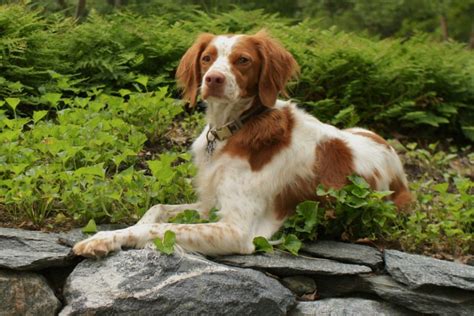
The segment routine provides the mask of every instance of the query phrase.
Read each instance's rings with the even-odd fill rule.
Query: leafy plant
[[[158,238],[154,240],[154,243],[156,247],[159,251],[168,255],[171,255],[174,251],[174,247],[176,240],[176,235],[173,231],[167,230],[164,234],[163,239]]]
[[[325,201],[323,204],[315,201],[306,201],[298,205],[294,214],[285,221],[281,230],[273,236],[272,240],[277,241],[277,247],[296,255],[302,246],[302,241],[315,240],[320,233],[323,237],[340,238],[351,240],[366,237],[373,239],[389,236],[397,216],[397,212],[393,203],[383,199],[392,192],[373,191],[362,177],[355,175],[348,176],[349,183],[339,190],[333,189],[327,189],[319,185],[315,193]],[[269,252],[271,248],[271,244],[262,237],[257,237],[254,241],[257,251]]]

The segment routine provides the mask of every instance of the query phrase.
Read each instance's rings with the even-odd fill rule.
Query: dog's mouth
[[[205,87],[202,88],[202,93],[201,95],[203,100],[212,99],[228,99],[225,95],[223,89],[211,89],[205,86]]]

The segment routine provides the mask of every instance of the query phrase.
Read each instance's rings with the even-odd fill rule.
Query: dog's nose
[[[225,82],[225,77],[222,73],[213,71],[215,72],[211,72],[206,75],[205,80],[206,84],[210,87],[218,87],[222,86]]]

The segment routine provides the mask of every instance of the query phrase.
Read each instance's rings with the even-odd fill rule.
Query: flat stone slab
[[[0,228],[0,268],[6,268],[16,270],[37,270],[45,268],[61,266],[66,266],[70,264],[73,258],[71,254],[71,248],[67,246],[63,245],[58,242],[60,235],[53,233],[48,233],[7,228]]]
[[[336,316],[359,315],[378,315],[382,316],[386,315],[395,316],[403,316],[409,314],[406,309],[402,308],[386,303],[373,300],[358,298],[333,298],[310,302],[299,302],[295,308],[288,314],[291,316],[303,316],[326,315]]]
[[[25,272],[0,270],[0,300],[1,304],[0,311],[0,315],[38,315],[51,316],[55,315],[61,306],[60,302],[55,296],[52,289],[48,285],[46,279],[40,275],[30,272]]]
[[[215,258],[216,261],[230,265],[248,268],[253,268],[262,270],[266,270],[277,275],[296,275],[300,274],[317,275],[350,275],[373,272],[368,266],[341,263],[331,260],[318,258],[306,257],[301,255],[295,256],[282,252],[275,252],[272,254],[238,255],[227,256]]]
[[[302,249],[302,251],[307,253],[313,256],[331,259],[350,263],[366,265],[376,269],[383,267],[383,257],[381,252],[375,248],[363,245],[332,241],[318,241],[313,243],[305,243]]]
[[[385,256],[386,270],[397,281],[407,285],[409,288],[414,289],[426,286],[453,287],[466,290],[474,291],[474,267],[466,265],[436,259],[419,255],[409,254],[394,250],[385,250]]]
[[[186,254],[164,255],[152,249],[143,249],[118,252],[101,260],[83,260],[67,278],[64,290],[66,305],[60,315],[155,315],[277,315],[285,315],[295,303],[295,299],[291,292],[274,279],[258,271],[237,268],[215,263],[200,257]]]
[[[467,291],[457,289],[447,288],[430,289],[425,291],[416,289],[412,290],[398,283],[388,276],[382,275],[380,276],[374,276],[362,277],[366,282],[364,291],[368,293],[373,293],[385,300],[402,306],[421,313],[432,315],[462,315],[469,316],[473,315],[474,307],[474,293]]]

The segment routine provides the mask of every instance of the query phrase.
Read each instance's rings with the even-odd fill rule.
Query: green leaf
[[[370,187],[370,186],[363,177],[354,174],[349,176],[348,175],[348,179],[355,185],[360,188],[367,189],[371,188]]]
[[[264,237],[260,236],[253,238],[253,243],[255,246],[255,252],[273,253],[273,246],[269,244],[268,240]]]
[[[16,174],[18,174],[24,171],[24,169],[29,165],[25,163],[21,163],[19,164],[11,165],[10,164],[8,168]]]
[[[46,116],[48,113],[48,111],[44,110],[40,110],[42,111],[34,111],[33,115],[33,119],[34,123],[36,123]]]
[[[76,176],[89,175],[97,176],[103,179],[104,177],[105,179],[105,170],[103,167],[104,162],[93,166],[83,167],[80,168],[75,171],[74,173]]]
[[[204,221],[200,218],[200,214],[195,210],[186,210],[182,212],[173,217],[168,220],[169,223],[186,224],[194,224],[201,223]]]
[[[318,202],[312,201],[307,201],[300,203],[297,207],[297,208],[296,212],[302,216],[304,221],[304,227],[303,231],[309,233],[313,230],[318,223]]]
[[[158,160],[155,160],[151,161],[147,161],[148,167],[149,167],[151,172],[154,177],[164,184],[169,184],[173,179],[176,173],[172,168],[167,162],[167,161]]]
[[[302,247],[302,243],[297,236],[293,234],[290,234],[286,236],[283,244],[281,244],[282,248],[288,251],[294,255],[298,255],[298,253],[301,247]]]
[[[208,221],[212,223],[214,222],[218,222],[220,219],[219,215],[218,214],[219,210],[215,208],[213,208],[210,210],[209,217]]]
[[[57,107],[58,102],[61,100],[62,94],[58,93],[45,93],[41,98],[42,100],[47,102],[48,103],[53,107]]]
[[[149,80],[148,76],[140,76],[134,80],[136,81],[134,82],[137,82],[144,86],[146,89]]]
[[[449,186],[449,184],[447,183],[440,183],[435,185],[434,184],[433,189],[436,191],[440,193],[446,193]]]
[[[82,228],[82,232],[86,234],[92,234],[97,232],[97,227],[95,222],[94,219],[90,219],[88,223],[85,227]]]
[[[121,96],[123,97],[131,94],[132,92],[130,90],[126,89],[121,89],[118,91]]]
[[[163,239],[158,238],[154,240],[154,243],[156,247],[159,251],[168,255],[172,254],[174,251],[174,247],[176,240],[176,235],[173,231],[167,230],[164,235]]]
[[[7,103],[15,112],[16,108],[20,102],[20,99],[18,98],[5,98],[5,100]]]

